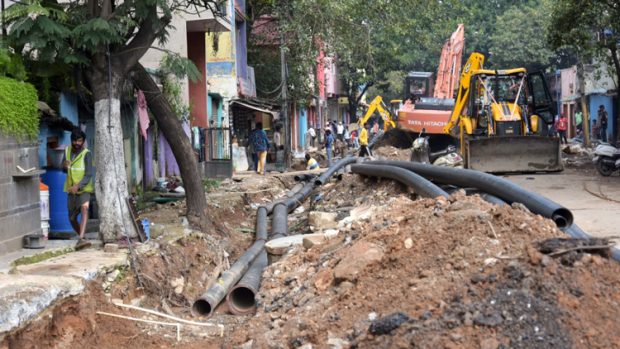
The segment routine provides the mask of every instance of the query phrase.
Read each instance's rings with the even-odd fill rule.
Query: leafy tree
[[[7,11],[6,17],[10,25],[9,41],[14,49],[28,59],[48,64],[77,66],[84,76],[94,103],[96,132],[95,141],[102,150],[95,153],[95,161],[98,173],[95,185],[100,211],[100,230],[106,240],[113,240],[123,231],[133,236],[133,224],[124,198],[128,196],[126,175],[124,165],[120,102],[124,84],[129,73],[138,67],[138,61],[155,42],[165,43],[173,14],[177,11],[210,11],[217,13],[220,0],[91,0],[64,2],[53,0],[26,0],[11,5]],[[187,195],[188,219],[195,225],[206,227],[206,200],[194,156],[187,156],[181,149],[192,149],[182,130],[180,124],[173,113],[161,113],[167,118],[174,118],[177,122],[170,123],[171,127],[162,129],[166,138],[179,140],[170,144],[179,164]]]
[[[620,83],[620,60],[618,52],[618,44],[620,40],[620,7],[615,1],[599,0],[557,0],[553,6],[551,21],[547,35],[550,43],[555,48],[567,46],[573,49],[581,59],[587,61],[595,58],[609,63],[615,74],[616,91]],[[616,120],[620,111],[620,99],[616,97]],[[620,128],[620,122],[615,123]],[[616,133],[620,132],[619,128]]]
[[[524,66],[530,70],[541,70],[550,65],[556,56],[550,47],[544,35],[550,20],[550,1],[534,1],[522,6],[513,5],[503,13],[497,16],[494,30],[490,37],[490,62],[493,67],[504,68]]]

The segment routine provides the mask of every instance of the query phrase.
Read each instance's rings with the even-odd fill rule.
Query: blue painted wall
[[[616,129],[613,106],[613,97],[609,96],[601,95],[588,95],[589,101],[589,107],[590,119],[592,120],[596,119],[598,123],[598,110],[600,105],[604,105],[606,110],[608,114],[608,125],[606,130],[607,134],[608,140],[610,140],[613,134],[613,130]]]
[[[57,129],[49,129],[46,124],[41,124],[38,137],[39,145],[39,164],[41,168],[48,166],[47,159],[47,141],[48,137],[57,137],[59,147],[64,146],[70,146],[70,132]],[[62,92],[60,98],[60,106],[59,115],[68,119],[76,126],[78,126],[78,112],[77,97],[73,94]]]

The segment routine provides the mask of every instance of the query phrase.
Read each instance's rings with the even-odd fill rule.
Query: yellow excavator
[[[360,127],[363,127],[374,114],[376,111],[383,120],[383,130],[386,131],[397,126],[392,115],[389,108],[385,105],[381,96],[376,96],[368,106],[368,108],[365,114],[361,120],[358,123]],[[396,100],[391,102],[395,103],[400,102]]]
[[[483,69],[485,56],[474,51],[463,67],[457,96],[450,120],[444,128],[444,133],[450,134],[459,140],[461,153],[467,168],[494,173],[533,172],[553,172],[562,170],[559,138],[548,137],[546,126],[554,121],[555,107],[542,73],[529,73],[523,68],[503,70],[491,70]]]

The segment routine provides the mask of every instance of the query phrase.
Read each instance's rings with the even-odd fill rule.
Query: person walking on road
[[[565,113],[563,113],[560,117],[557,122],[556,128],[557,130],[562,144],[568,144],[566,135],[568,126],[568,120]]]
[[[362,157],[368,156],[372,156],[368,147],[368,135],[370,127],[370,123],[367,123],[363,125],[359,138],[360,149],[359,156]]]
[[[332,154],[333,150],[334,138],[332,134],[331,129],[326,129],[325,132],[325,144],[328,162],[328,166],[331,166],[332,162]]]
[[[337,139],[341,141],[342,142],[344,142],[344,133],[345,129],[341,120],[336,127],[336,129]]]
[[[63,161],[63,170],[67,175],[64,185],[64,191],[68,193],[68,210],[70,222],[74,230],[78,234],[79,239],[75,247],[78,250],[88,247],[92,244],[84,239],[87,225],[90,195],[94,190],[92,177],[93,173],[92,160],[92,156],[89,150],[85,146],[86,135],[81,129],[74,129],[71,134],[71,146],[65,149]],[[82,216],[78,223],[78,215]]]
[[[599,108],[598,112],[598,116],[600,131],[600,138],[602,142],[607,142],[607,132],[608,118],[608,114],[606,110],[605,109],[604,105],[600,105]]]
[[[310,126],[307,131],[306,134],[306,138],[309,138],[309,143],[311,147],[315,147],[315,141],[317,136],[315,130],[312,126]]]
[[[262,123],[258,122],[260,123],[256,123],[256,126],[250,137],[250,142],[253,146],[254,150],[257,154],[258,158],[257,173],[260,174],[265,175],[266,169],[266,159],[267,151],[269,147],[269,142],[266,134],[262,127]]]

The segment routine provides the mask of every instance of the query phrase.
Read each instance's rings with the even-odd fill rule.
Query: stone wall
[[[0,134],[0,255],[22,248],[24,235],[41,233],[39,183],[39,176],[18,177],[14,176],[21,172],[15,167],[19,165],[25,170],[35,167],[38,169],[38,146],[34,143],[19,143],[13,138]]]

